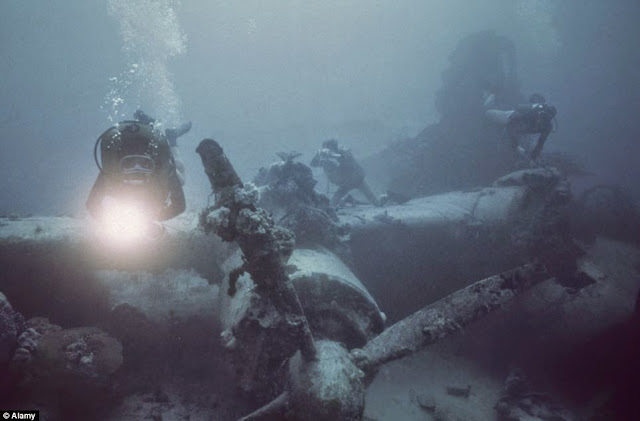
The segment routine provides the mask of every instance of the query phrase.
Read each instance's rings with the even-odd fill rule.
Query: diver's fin
[[[292,151],[288,152],[277,152],[276,155],[284,162],[290,162],[294,160],[296,158],[302,155],[302,153],[295,151]]]
[[[191,129],[192,125],[191,121],[189,121],[181,125],[177,128],[169,128],[165,130],[165,135],[167,139],[170,146],[176,146],[177,138],[187,133]]]
[[[192,125],[191,121],[188,121],[180,126],[176,129],[177,133],[177,137],[179,137],[187,133],[191,129]]]

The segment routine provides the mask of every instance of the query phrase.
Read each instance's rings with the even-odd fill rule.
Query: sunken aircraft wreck
[[[287,159],[266,170],[275,175],[260,185],[241,182],[217,141],[206,139],[197,147],[217,199],[214,205],[137,253],[126,252],[119,256],[99,246],[84,222],[68,218],[5,218],[0,226],[2,309],[2,345],[3,393],[22,405],[41,410],[53,420],[87,411],[106,419],[126,419],[120,403],[142,388],[131,378],[150,375],[161,385],[167,360],[187,358],[227,379],[225,403],[201,404],[198,410],[219,419],[362,420],[365,416],[366,390],[383,365],[418,352],[494,312],[509,312],[508,302],[520,294],[544,315],[550,310],[526,294],[528,290],[605,289],[604,275],[577,255],[561,227],[570,195],[564,178],[553,168],[525,170],[502,177],[488,187],[415,199],[401,205],[345,208],[332,217],[323,212],[323,203],[305,183],[307,167]],[[135,408],[147,408],[152,419],[172,419],[168,396],[157,389]],[[381,257],[391,249],[401,261],[441,262],[430,267],[386,265]],[[389,315],[376,297],[402,298],[398,290],[407,293],[407,305]],[[506,415],[518,409],[519,400],[502,398],[499,407]],[[536,404],[563,419],[575,419],[544,400]],[[462,268],[452,274],[449,260],[456,260]],[[288,229],[274,223],[274,215],[287,222]],[[373,272],[387,280],[369,283]],[[300,245],[295,242],[296,231],[305,239]],[[289,196],[283,203],[272,198],[280,195]],[[269,204],[271,213],[259,206]]]
[[[615,378],[602,382],[597,369],[610,366],[623,373],[629,368],[606,364],[621,355],[615,348],[630,349],[624,340],[608,340],[612,328],[629,337],[626,324],[633,314],[640,256],[636,247],[597,236],[589,243],[576,240],[572,227],[573,215],[588,226],[591,200],[582,201],[577,213],[564,167],[513,168],[504,150],[497,154],[486,140],[500,136],[479,121],[459,120],[480,108],[483,88],[500,89],[505,102],[519,101],[513,44],[492,33],[480,33],[463,40],[453,55],[437,100],[443,119],[413,139],[401,142],[369,162],[392,188],[412,199],[383,207],[349,206],[334,210],[326,197],[317,193],[310,168],[296,160],[297,153],[280,153],[281,161],[261,170],[252,183],[241,180],[218,142],[205,138],[197,149],[216,198],[215,203],[197,214],[185,214],[167,223],[163,236],[115,247],[96,232],[88,220],[64,217],[4,217],[0,219],[0,407],[40,410],[41,419],[168,420],[384,420],[388,419],[481,420],[548,420],[607,419],[608,402],[619,402],[626,395]],[[474,110],[459,113],[461,103]],[[395,385],[394,373],[405,377]]]

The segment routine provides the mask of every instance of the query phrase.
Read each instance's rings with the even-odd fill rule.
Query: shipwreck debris
[[[244,186],[218,144],[214,140],[204,139],[197,148],[217,197],[216,204],[203,212],[201,221],[206,231],[215,233],[227,241],[237,241],[243,253],[242,271],[251,275],[252,285],[236,270],[235,289],[242,288],[247,298],[242,306],[229,304],[226,308],[236,316],[256,312],[254,319],[261,326],[268,328],[278,324],[278,317],[286,320],[298,349],[293,356],[277,348],[277,342],[263,334],[255,351],[270,351],[272,364],[279,361],[287,366],[286,377],[281,389],[270,402],[243,418],[244,421],[266,419],[277,416],[290,420],[325,420],[356,421],[362,419],[364,410],[364,394],[367,383],[382,364],[403,357],[443,338],[500,306],[524,290],[549,277],[543,268],[535,265],[526,265],[475,283],[417,312],[396,324],[369,341],[361,348],[349,350],[337,341],[315,339],[287,271],[287,266],[293,247],[293,236],[287,231],[277,227],[264,211],[257,207],[257,198],[250,187]],[[232,350],[243,348],[250,355],[251,351],[238,335],[243,331],[237,324],[226,332],[225,339],[233,344]],[[256,368],[258,359],[244,362]],[[263,347],[266,340],[271,348]]]
[[[249,273],[262,294],[268,297],[277,310],[278,315],[284,319],[290,330],[290,334],[298,339],[299,347],[307,360],[315,359],[316,350],[310,330],[296,294],[289,281],[285,265],[292,252],[294,240],[293,235],[290,231],[277,226],[265,211],[257,207],[258,196],[249,187],[245,187],[218,143],[211,139],[204,139],[196,150],[201,158],[213,190],[217,194],[215,206],[203,212],[202,221],[205,228],[213,231],[225,241],[237,241],[243,253],[243,270]]]

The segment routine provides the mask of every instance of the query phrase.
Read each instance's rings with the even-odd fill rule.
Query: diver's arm
[[[541,132],[536,144],[534,148],[531,152],[531,158],[535,160],[536,159],[537,159],[542,151],[544,144],[546,141],[551,131],[551,125],[548,125],[545,129],[545,130]]]
[[[342,153],[335,153],[329,149],[325,148],[319,150],[311,161],[310,165],[314,167],[319,167],[323,165],[327,161],[333,159],[337,161],[342,157]]]
[[[161,221],[170,219],[182,213],[186,208],[186,204],[184,192],[176,173],[174,170],[169,177],[168,182],[168,188],[170,200],[170,205],[165,206],[160,212],[157,218]]]
[[[107,186],[107,179],[102,170],[98,176],[92,187],[87,200],[86,205],[87,208],[92,217],[97,219],[100,214],[100,206],[106,194]]]
[[[355,161],[355,158],[352,153],[350,149],[345,148],[341,147],[337,153],[332,153],[332,157],[338,161],[340,163]]]

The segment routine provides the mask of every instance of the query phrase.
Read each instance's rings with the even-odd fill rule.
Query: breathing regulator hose
[[[102,167],[99,160],[98,159],[98,148],[102,141],[103,137],[106,133],[112,129],[113,128],[108,128],[110,129],[105,130],[97,139],[94,145],[93,152],[94,160],[99,170],[102,171]]]
[[[99,170],[102,171],[102,168],[98,160],[97,151],[102,139],[102,136],[100,136],[96,141],[94,146],[93,151],[94,160]]]

